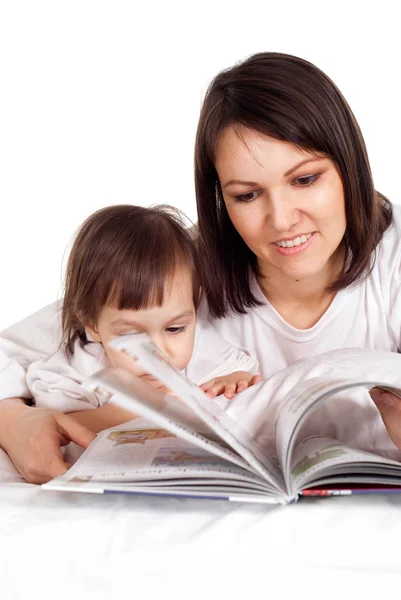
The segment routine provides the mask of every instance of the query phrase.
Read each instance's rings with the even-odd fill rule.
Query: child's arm
[[[253,375],[252,373],[238,371],[229,375],[217,377],[208,382],[204,383],[199,387],[211,398],[213,398],[222,394],[228,399],[232,399],[236,393],[238,393],[259,382],[263,379],[261,375]]]

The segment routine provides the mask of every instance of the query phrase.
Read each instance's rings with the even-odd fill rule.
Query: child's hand
[[[228,399],[232,399],[236,393],[238,393],[259,382],[263,379],[261,375],[253,375],[247,372],[236,372],[229,375],[216,378],[199,386],[211,399],[222,394]]]

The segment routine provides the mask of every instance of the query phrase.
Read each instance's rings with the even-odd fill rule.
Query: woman
[[[209,267],[205,290],[213,323],[228,341],[256,351],[265,378],[299,358],[340,347],[358,346],[398,351],[400,347],[400,318],[398,284],[401,259],[397,241],[401,231],[401,216],[386,199],[374,190],[364,142],[351,111],[340,93],[327,76],[306,61],[282,54],[267,53],[257,55],[217,76],[210,86],[203,106],[198,129],[195,154],[196,187],[201,245]],[[30,408],[19,398],[0,402],[0,444],[25,479],[38,483],[62,473],[67,467],[60,454],[60,445],[72,440],[83,446],[90,444],[94,430],[111,425],[124,416],[107,413],[108,406],[72,416]],[[35,342],[33,350],[22,327],[14,326],[3,336],[4,369],[0,384],[8,391],[6,397],[27,395],[23,377],[26,366],[33,359],[54,352],[57,336],[57,316],[53,307],[25,322]],[[401,449],[401,403],[392,395],[377,390],[373,397],[391,438]],[[44,320],[50,330],[49,343],[44,345],[40,324]]]
[[[265,377],[303,356],[349,345],[396,351],[401,347],[401,313],[394,310],[397,299],[400,259],[394,230],[400,227],[390,202],[374,189],[364,142],[358,126],[345,100],[329,79],[313,65],[296,57],[268,53],[257,55],[215,78],[205,98],[197,133],[195,173],[200,234],[208,268],[206,291],[210,311],[214,318],[229,317],[215,323],[228,337],[233,327],[236,335],[244,338],[246,330],[253,330],[248,343],[264,352],[267,334],[280,347],[277,356],[265,351],[260,357]],[[267,319],[269,327],[261,324]]]

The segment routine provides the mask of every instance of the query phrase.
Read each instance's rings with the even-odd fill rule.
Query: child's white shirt
[[[74,346],[74,353],[69,359],[62,347],[48,359],[35,361],[28,366],[26,382],[37,406],[49,408],[64,412],[73,412],[101,406],[107,402],[107,397],[84,389],[81,384],[85,379],[101,369],[112,366],[101,343],[89,342],[84,345],[79,339]],[[190,380],[199,385],[218,377],[224,376],[237,371],[247,371],[255,375],[259,373],[259,368],[256,359],[244,350],[234,345],[227,343],[223,337],[207,322],[199,320],[196,325],[194,347],[191,359],[184,372]]]

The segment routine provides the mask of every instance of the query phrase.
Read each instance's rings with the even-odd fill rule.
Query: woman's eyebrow
[[[311,157],[303,160],[298,163],[285,172],[284,175],[285,177],[290,175],[300,167],[310,162],[314,162],[319,161],[326,160],[326,157]],[[252,187],[257,187],[259,184],[255,182],[235,179],[233,179],[226,183],[222,188],[223,190],[232,185],[242,185]]]
[[[227,188],[228,186],[236,184],[250,186],[256,186],[258,185],[256,182],[239,180],[233,179],[235,180],[231,180],[223,186],[223,189]]]
[[[303,160],[298,163],[284,173],[285,177],[290,175],[300,167],[307,163],[319,161],[326,160],[326,157],[311,157]]]

